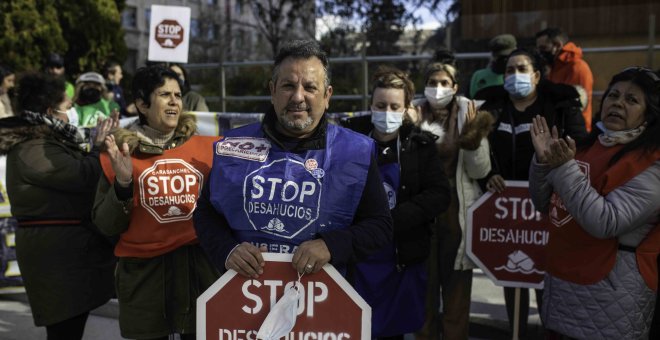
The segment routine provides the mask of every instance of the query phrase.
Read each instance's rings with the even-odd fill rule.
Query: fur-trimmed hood
[[[19,117],[14,116],[2,119],[0,119],[0,155],[5,155],[16,145],[29,140],[51,137],[55,135],[54,131],[46,125],[31,125],[27,123]]]
[[[130,153],[133,154],[134,150],[141,144],[152,144],[150,140],[140,133],[136,129],[140,124],[139,119],[124,128],[118,128],[112,132],[115,138],[117,145],[122,145],[124,142],[128,144]],[[196,118],[193,114],[182,113],[180,117],[172,139],[181,142],[176,144],[178,145],[186,141],[195,134],[197,127],[196,122]]]

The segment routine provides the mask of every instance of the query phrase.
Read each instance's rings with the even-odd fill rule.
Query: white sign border
[[[466,253],[471,260],[484,272],[495,285],[506,287],[523,288],[543,289],[544,285],[543,279],[539,284],[535,284],[526,282],[512,281],[500,280],[496,279],[493,273],[489,270],[485,264],[481,262],[477,256],[472,252],[473,222],[473,213],[482,203],[490,198],[494,194],[488,190],[468,208],[466,224]],[[529,184],[528,181],[511,181],[507,180],[505,183],[507,187],[529,188]]]
[[[371,308],[368,304],[346,280],[332,265],[328,263],[321,268],[348,294],[348,295],[362,310],[362,320],[361,339],[371,339]],[[229,269],[203,293],[197,298],[196,305],[197,314],[196,331],[196,338],[202,340],[206,340],[206,303],[223,287],[238,274],[236,271]],[[262,253],[264,260],[274,262],[292,262],[293,254],[271,253]]]

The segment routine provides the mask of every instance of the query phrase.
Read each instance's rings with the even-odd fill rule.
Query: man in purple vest
[[[374,142],[362,135],[329,123],[325,114],[332,94],[328,59],[315,40],[299,40],[286,43],[275,58],[272,79],[269,84],[272,105],[261,122],[228,131],[223,139],[213,145],[214,159],[209,180],[198,203],[194,218],[198,238],[210,259],[221,271],[232,269],[247,277],[258,278],[263,272],[264,261],[261,252],[293,253],[292,265],[299,272],[316,273],[328,262],[341,269],[378,251],[392,239],[392,223],[387,199],[374,157]]]

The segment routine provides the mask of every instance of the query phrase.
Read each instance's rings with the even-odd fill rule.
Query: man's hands
[[[293,256],[292,265],[298,273],[317,273],[324,265],[330,261],[331,257],[329,250],[326,245],[324,240],[320,239],[306,241],[300,244]]]
[[[264,245],[259,248],[248,242],[243,242],[234,249],[232,251],[226,261],[226,268],[231,269],[246,277],[257,278],[263,273],[263,269],[265,262],[261,253],[268,251]]]
[[[257,278],[263,273],[263,269],[265,262],[261,253],[268,251],[264,245],[260,249],[248,242],[243,242],[232,251],[226,261],[226,268],[231,269],[246,277]],[[318,272],[331,258],[330,253],[325,243],[322,239],[316,239],[303,242],[298,247],[292,258],[292,267],[299,273],[304,273],[308,274]]]

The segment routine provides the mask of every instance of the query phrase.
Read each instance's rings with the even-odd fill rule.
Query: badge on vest
[[[240,158],[242,159],[254,161],[263,162],[267,159],[272,144],[266,139],[262,138],[244,137],[227,137],[217,143],[215,151],[217,155]]]
[[[166,223],[191,219],[197,200],[201,191],[201,185],[204,181],[204,175],[185,161],[178,159],[162,159],[157,161],[150,167],[146,169],[140,174],[138,182],[141,200],[140,204],[160,223]]]
[[[552,224],[559,228],[567,223],[572,220],[572,216],[568,211],[565,206],[562,199],[553,191],[551,198],[551,208],[549,212],[549,216]],[[586,175],[588,180],[590,180],[590,164],[576,159],[576,161],[580,170]]]
[[[308,159],[304,164],[298,160],[284,158],[275,160],[255,170],[245,177],[243,190],[244,196],[244,211],[253,229],[287,239],[291,239],[305,230],[318,219],[322,187],[322,182],[311,173],[320,168],[309,170],[317,161]]]
[[[324,169],[318,168],[318,163],[315,159],[311,158],[305,161],[305,169],[307,169],[312,176],[317,179],[323,178],[325,174],[325,173]]]

